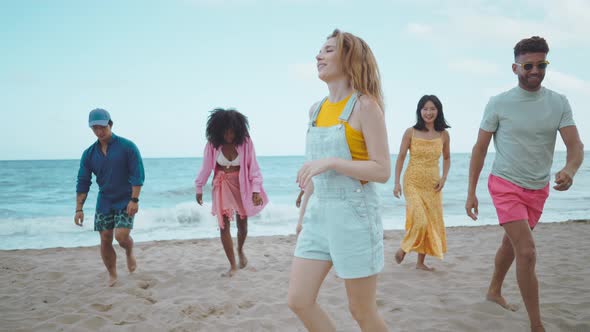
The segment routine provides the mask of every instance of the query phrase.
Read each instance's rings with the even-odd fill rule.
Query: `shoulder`
[[[121,145],[129,149],[137,150],[138,149],[135,143],[129,139],[120,136],[116,136],[116,138]]]
[[[309,118],[311,119],[312,116],[314,112],[322,103],[323,99],[319,101],[318,101],[313,104],[309,110]]]
[[[411,137],[413,133],[414,130],[416,130],[412,127],[410,127],[406,129],[404,133],[404,138],[409,137]]]
[[[380,119],[384,119],[384,113],[383,111],[377,102],[373,97],[366,95],[361,95],[358,100],[355,106],[355,111],[358,111],[361,119],[366,119],[370,118],[373,119],[376,117]]]
[[[447,131],[446,129],[441,132],[441,137],[442,137],[444,141],[448,141],[450,137],[448,130]]]
[[[97,142],[96,144],[96,142],[92,144],[87,148],[83,151],[82,155],[82,159],[88,158],[93,152],[95,150]]]
[[[493,96],[489,99],[488,105],[493,105],[499,102],[500,102],[513,99],[515,94],[518,92],[518,87],[516,87],[509,90],[505,91]]]
[[[567,99],[567,97],[563,94],[555,91],[548,88],[543,87],[545,95],[553,101],[559,102],[560,103],[564,103],[568,102]]]

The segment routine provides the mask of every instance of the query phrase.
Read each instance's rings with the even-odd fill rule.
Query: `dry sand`
[[[290,266],[295,240],[294,235],[248,238],[245,248],[250,266],[232,278],[220,277],[229,267],[219,239],[150,242],[137,244],[138,270],[131,275],[126,272],[124,251],[117,246],[119,279],[114,288],[106,287],[107,275],[96,247],[36,250],[0,251],[0,331],[304,331],[303,326],[285,304]],[[448,228],[448,253],[443,261],[428,257],[426,262],[437,269],[434,273],[414,269],[416,254],[409,254],[401,265],[393,264],[393,255],[403,235],[401,231],[385,231],[386,267],[378,278],[378,306],[391,331],[528,331],[528,319],[516,284],[514,265],[507,277],[503,294],[521,309],[512,313],[484,299],[493,266],[494,255],[503,234],[500,226]],[[548,331],[590,331],[590,221],[540,224],[534,232],[538,250],[537,270],[540,283],[542,317]],[[349,312],[343,282],[330,272],[320,292],[319,301],[336,323],[338,331],[359,331]]]

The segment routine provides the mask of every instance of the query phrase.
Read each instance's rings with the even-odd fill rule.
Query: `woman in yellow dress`
[[[402,262],[406,253],[413,251],[418,253],[416,268],[428,271],[435,270],[423,264],[426,255],[442,258],[447,249],[442,204],[442,189],[445,184],[450,167],[450,138],[446,128],[451,128],[444,119],[443,108],[439,99],[433,95],[425,95],[419,100],[416,113],[417,121],[415,125],[407,129],[402,140],[396,164],[395,175],[395,185],[393,193],[396,198],[400,198],[402,194],[400,179],[407,151],[410,150],[410,160],[404,175],[403,189],[406,201],[406,233],[395,255],[395,259],[398,264]],[[443,156],[443,175],[440,177],[439,163],[441,152]]]

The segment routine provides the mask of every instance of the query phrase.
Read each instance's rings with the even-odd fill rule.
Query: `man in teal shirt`
[[[120,245],[126,252],[128,269],[131,273],[136,269],[136,261],[133,251],[133,240],[130,235],[133,225],[134,217],[138,210],[139,194],[144,181],[144,170],[141,156],[135,144],[129,140],[116,135],[111,131],[113,123],[109,113],[103,109],[93,109],[89,115],[89,125],[96,136],[98,140],[85,150],[81,158],[77,181],[77,191],[75,223],[81,227],[84,220],[83,208],[91,182],[92,174],[96,175],[96,181],[99,187],[94,223],[94,230],[100,232],[101,242],[101,256],[109,274],[109,285],[113,286],[117,280],[116,265],[116,254],[112,245],[113,235]]]
[[[496,153],[492,170],[488,180],[488,186],[499,220],[505,232],[501,245],[496,254],[494,272],[486,298],[510,310],[515,310],[501,295],[502,283],[512,263],[516,258],[518,284],[528,313],[532,331],[544,331],[540,313],[538,283],[535,272],[536,254],[532,231],[541,216],[544,204],[549,193],[550,171],[552,164],[557,132],[561,135],[567,149],[566,166],[556,173],[554,189],[560,191],[568,190],[571,186],[575,175],[583,160],[583,146],[573,119],[570,106],[565,96],[541,86],[548,65],[547,56],[549,48],[544,38],[535,36],[518,42],[514,49],[515,61],[511,69],[518,78],[518,86],[491,98],[486,107],[476,143],[473,148],[470,166],[468,195],[466,203],[466,212],[473,220],[477,220],[478,208],[476,188],[490,141],[493,137]]]

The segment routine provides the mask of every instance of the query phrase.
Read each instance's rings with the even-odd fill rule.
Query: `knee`
[[[117,241],[121,246],[125,246],[128,244],[129,240],[129,235],[117,234],[116,233],[115,238]]]
[[[289,294],[288,297],[288,306],[290,310],[296,314],[299,314],[303,312],[314,304],[313,302],[307,301],[302,298],[295,295]]]
[[[101,234],[100,237],[101,241],[101,245],[110,244],[112,244],[113,240],[113,234]]]
[[[355,321],[360,322],[366,321],[372,314],[372,308],[367,307],[362,305],[351,302],[349,302],[349,310],[351,314]]]
[[[527,245],[527,246],[517,251],[517,257],[522,261],[528,263],[534,263],[536,259],[536,249],[534,245]]]

